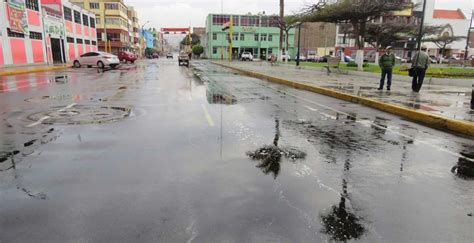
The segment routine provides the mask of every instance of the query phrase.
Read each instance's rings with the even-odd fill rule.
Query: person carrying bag
[[[412,90],[417,93],[419,92],[422,86],[426,72],[429,66],[429,57],[427,53],[426,52],[427,48],[422,46],[421,51],[418,51],[415,57],[412,61],[412,65],[410,69],[409,70],[409,76],[413,77],[412,82]]]

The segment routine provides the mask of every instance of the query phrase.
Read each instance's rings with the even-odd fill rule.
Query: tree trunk
[[[285,61],[287,64],[289,60],[288,59],[290,58],[289,51],[289,30],[286,31],[285,41],[286,45],[285,49],[286,57]]]
[[[380,58],[379,54],[379,50],[377,47],[375,54],[375,64],[378,65],[379,65],[379,58]]]
[[[282,26],[280,26],[280,30],[279,45],[279,50],[278,61],[282,61],[283,43],[283,30]],[[283,23],[284,13],[284,0],[280,0],[280,22]]]
[[[363,48],[363,40],[361,40],[361,27],[357,21],[354,21],[350,24],[352,24],[354,32],[356,44],[356,46],[358,49],[356,53],[356,58],[355,62],[356,62],[358,66],[357,70],[359,71],[363,71],[363,57],[364,53]]]

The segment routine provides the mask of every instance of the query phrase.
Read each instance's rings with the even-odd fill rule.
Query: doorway
[[[62,63],[66,60],[65,56],[64,47],[64,41],[61,39],[55,38],[51,38],[51,50],[53,59],[53,63]]]

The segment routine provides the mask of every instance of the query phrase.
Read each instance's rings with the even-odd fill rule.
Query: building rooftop
[[[433,13],[433,18],[444,19],[466,19],[465,15],[464,14],[460,9],[454,10],[435,9]]]

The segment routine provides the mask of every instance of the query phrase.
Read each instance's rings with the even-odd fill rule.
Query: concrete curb
[[[0,71],[0,76],[6,76],[24,74],[40,72],[55,71],[63,70],[67,68],[69,68],[69,66],[47,66],[45,67],[41,67],[26,69],[22,69],[7,71]]]
[[[360,104],[396,115],[440,130],[454,132],[472,137],[474,137],[474,123],[460,120],[457,120],[417,110],[406,108],[398,105],[386,103],[373,99],[356,96],[346,93],[334,90],[296,81],[292,81],[268,75],[246,70],[216,62],[211,63],[222,66],[239,72],[251,77],[262,79],[272,82],[289,86],[295,88],[310,91],[332,97],[351,102]]]

